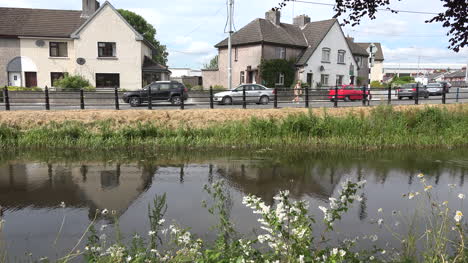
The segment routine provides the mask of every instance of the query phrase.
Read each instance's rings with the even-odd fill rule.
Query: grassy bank
[[[133,147],[166,147],[170,148],[201,147],[233,147],[247,148],[270,147],[326,147],[359,148],[448,147],[468,146],[468,107],[464,105],[448,107],[410,107],[406,109],[384,106],[341,114],[312,111],[291,112],[280,116],[251,116],[241,119],[232,117],[236,120],[215,122],[209,125],[196,125],[189,122],[176,125],[159,121],[134,121],[123,124],[118,118],[90,121],[68,120],[30,125],[0,124],[0,139],[2,148],[80,148],[87,149]]]

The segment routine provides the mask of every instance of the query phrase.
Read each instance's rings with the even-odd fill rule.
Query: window
[[[322,74],[321,77],[321,85],[328,85],[329,75],[325,74]]]
[[[158,84],[158,86],[159,90],[163,90],[165,91],[170,89],[170,83],[160,83],[162,84]]]
[[[338,59],[337,63],[340,64],[345,64],[345,51],[343,50],[339,50],[338,53]]]
[[[235,47],[234,52],[235,52],[234,57],[235,57],[235,61],[238,61],[238,47]]]
[[[357,64],[359,68],[362,68],[363,64],[363,58],[359,56],[355,57]]]
[[[257,85],[253,85],[253,90],[265,90],[265,88],[261,86]]]
[[[246,72],[242,71],[240,73],[240,84],[246,83],[245,82],[245,73]]]
[[[286,48],[282,47],[276,47],[275,51],[276,55],[276,58],[281,59],[286,59]]]
[[[323,48],[322,51],[322,62],[330,62],[330,51],[332,51],[328,48]]]
[[[284,77],[285,77],[283,73],[279,73],[277,77],[276,85],[284,85]]]
[[[96,87],[99,88],[110,88],[119,87],[120,85],[120,76],[119,74],[105,73],[97,73],[96,76]]]
[[[336,78],[336,85],[341,85],[343,84],[343,80],[344,76],[342,75],[337,75]]]
[[[101,57],[116,57],[116,43],[114,42],[98,42],[98,56]]]
[[[54,86],[56,85],[54,84],[56,81],[65,77],[65,73],[61,72],[52,72],[50,73],[51,75],[51,85]]]
[[[49,43],[50,51],[50,57],[68,57],[67,42],[51,42]]]

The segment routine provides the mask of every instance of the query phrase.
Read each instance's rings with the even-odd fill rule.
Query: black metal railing
[[[207,91],[185,91],[173,98],[161,100],[149,87],[139,100],[139,105],[150,110],[160,108],[176,107],[180,109],[201,108],[234,108],[239,107],[243,109],[254,108],[315,107],[343,107],[374,106],[382,104],[395,105],[468,103],[468,87],[453,87],[437,94],[429,94],[427,88],[421,85],[417,85],[414,91],[405,93],[398,88],[376,88],[356,87],[344,89],[340,86],[324,86],[316,88],[304,87],[298,91],[291,88],[278,86],[268,91],[262,91],[242,89],[224,97],[217,95],[221,92],[210,87]],[[125,108],[130,108],[129,101],[124,99],[123,93],[117,88],[106,91],[88,91],[84,90],[74,91],[54,91],[47,87],[42,91],[13,91],[5,87],[0,94],[0,109],[8,110],[27,109],[43,109],[47,110],[68,109],[107,109],[112,108],[118,110]]]

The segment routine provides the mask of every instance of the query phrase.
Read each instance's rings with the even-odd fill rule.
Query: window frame
[[[68,58],[68,42],[52,41],[53,42],[49,42],[49,57],[54,58]],[[61,48],[60,48],[63,44],[65,47],[65,54],[64,56],[60,55],[61,51],[60,53]],[[56,49],[56,55],[53,55],[52,53],[52,49]]]
[[[284,47],[275,47],[275,55],[277,58],[278,59],[286,59],[286,48]]]
[[[326,63],[330,63],[331,49],[326,47],[325,47],[323,48],[322,49],[322,62]],[[325,55],[325,54],[327,54],[327,59]]]
[[[245,82],[245,73],[246,72],[242,71],[240,73],[240,83],[238,84],[244,84]]]
[[[65,72],[50,72],[51,86],[52,87],[54,86],[54,79],[55,79],[55,81],[60,80],[58,79],[63,78],[69,73]],[[62,75],[58,78],[54,78],[55,77],[53,76],[57,76],[58,75]]]
[[[345,61],[346,51],[344,50],[338,50],[337,57],[337,63],[340,64],[346,64]],[[340,58],[342,58],[342,61],[340,61]]]
[[[284,86],[285,78],[285,74],[283,73],[278,73],[277,77],[276,82],[275,84],[280,86]]]
[[[97,73],[95,74],[96,80],[96,88],[116,88],[114,87],[120,88],[120,73]],[[97,82],[100,81],[98,75],[103,75],[108,76],[112,75],[117,76],[117,85],[110,85],[112,86],[104,85],[100,85],[102,84]],[[105,79],[104,81],[106,81]]]
[[[327,86],[329,83],[329,74],[321,74],[321,78],[320,83],[322,86]],[[324,82],[324,80],[326,77],[326,82]]]
[[[238,49],[237,45],[234,49],[234,61],[237,62],[238,60]]]
[[[97,43],[98,51],[98,58],[115,58],[117,57],[117,53],[116,42],[99,42]],[[100,47],[101,44],[108,45],[109,43],[112,47],[112,55],[104,55],[104,52],[110,50],[106,48],[108,47]],[[101,54],[101,49],[103,50]]]

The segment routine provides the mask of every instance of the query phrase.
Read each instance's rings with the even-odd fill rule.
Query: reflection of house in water
[[[217,164],[218,169],[217,172],[228,181],[231,186],[238,189],[246,194],[253,194],[260,197],[264,200],[269,203],[273,202],[273,198],[280,190],[289,190],[293,198],[301,199],[306,196],[322,199],[327,199],[332,196],[335,189],[341,178],[342,173],[336,173],[333,167],[325,168],[308,165],[297,167],[286,167],[273,164],[269,166],[259,166],[254,163],[246,163],[244,160],[243,163],[232,162],[224,164]]]
[[[140,194],[148,189],[156,168],[141,168],[134,165],[123,166],[118,164],[114,165],[61,165],[23,164],[11,164],[0,167],[0,205],[8,209],[18,209],[29,206],[37,208],[50,207],[56,207],[63,201],[69,207],[89,207],[90,215],[97,209],[117,210],[117,214],[122,214]]]

